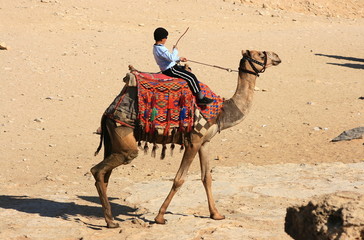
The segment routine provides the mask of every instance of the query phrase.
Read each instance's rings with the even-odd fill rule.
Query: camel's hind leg
[[[166,220],[164,219],[164,215],[173,197],[178,190],[183,184],[187,175],[190,166],[194,158],[198,151],[198,149],[200,145],[198,144],[192,144],[194,145],[186,146],[186,147],[182,160],[180,167],[174,179],[174,182],[170,191],[167,197],[163,203],[160,209],[158,214],[155,219],[156,223],[161,224],[165,224]]]
[[[199,151],[200,164],[201,168],[201,179],[203,183],[207,196],[209,209],[210,213],[210,218],[214,219],[215,220],[221,220],[225,218],[225,216],[221,215],[218,211],[215,205],[215,202],[213,198],[212,191],[212,179],[211,172],[209,164],[207,146],[208,148],[208,141],[201,146],[201,147]]]
[[[114,123],[109,118],[106,122],[108,134],[106,136],[108,139],[104,141],[106,154],[104,160],[92,168],[91,171],[96,181],[95,183],[100,199],[106,223],[109,228],[115,228],[119,226],[118,224],[113,222],[113,218],[110,204],[107,195],[107,187],[110,175],[113,169],[123,164],[128,164],[136,157],[138,152],[137,148],[137,144],[135,139],[133,135],[133,129],[125,127],[116,127]]]

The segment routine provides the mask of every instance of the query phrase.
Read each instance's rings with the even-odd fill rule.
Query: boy
[[[213,100],[204,96],[204,95],[201,91],[198,80],[194,74],[186,70],[182,67],[175,63],[181,61],[186,63],[187,59],[183,57],[179,57],[177,48],[174,45],[172,53],[164,46],[167,40],[168,35],[168,31],[166,29],[159,27],[154,32],[154,37],[155,43],[153,47],[153,51],[154,57],[162,72],[164,74],[171,77],[180,78],[186,80],[193,94],[195,95],[198,105],[205,105],[209,104],[213,102]]]

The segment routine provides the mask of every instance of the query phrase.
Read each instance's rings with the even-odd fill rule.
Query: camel
[[[210,126],[204,135],[198,134],[192,131],[188,140],[182,137],[185,147],[182,160],[173,182],[172,188],[160,208],[155,220],[156,224],[166,224],[164,216],[172,199],[184,182],[191,164],[198,152],[201,170],[201,179],[207,196],[210,218],[216,220],[221,220],[225,218],[216,208],[212,193],[212,178],[209,163],[209,155],[207,149],[210,141],[217,133],[240,123],[247,115],[252,105],[253,95],[257,77],[269,67],[278,65],[281,61],[278,55],[274,52],[249,50],[243,50],[238,72],[238,82],[236,90],[234,94],[231,98],[224,101],[221,113],[216,118],[212,120]],[[102,126],[104,133],[103,141],[104,143],[104,159],[99,163],[90,169],[95,179],[95,185],[99,195],[106,223],[108,228],[116,228],[120,225],[114,221],[110,204],[107,195],[107,189],[110,176],[113,169],[121,165],[130,163],[138,154],[138,150],[137,137],[132,127],[123,126],[117,126],[113,120],[107,117],[103,117]],[[157,143],[161,143],[162,136],[157,139]]]

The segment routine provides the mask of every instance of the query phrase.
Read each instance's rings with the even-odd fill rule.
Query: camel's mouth
[[[272,65],[275,66],[276,66],[281,63],[281,62],[280,58],[279,60],[272,60]]]

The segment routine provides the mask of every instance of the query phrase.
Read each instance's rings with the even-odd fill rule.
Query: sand
[[[363,106],[364,33],[364,4],[360,1],[292,1],[288,3],[274,0],[263,1],[199,0],[169,1],[135,1],[131,2],[111,0],[106,3],[87,0],[76,1],[44,0],[15,1],[1,0],[0,5],[0,45],[7,49],[0,50],[1,102],[0,108],[1,156],[0,217],[0,239],[240,239],[291,239],[284,232],[285,207],[308,201],[312,196],[341,191],[352,191],[364,194],[364,139],[334,142],[329,142],[343,131],[364,125]],[[93,157],[100,138],[94,134],[103,112],[123,87],[122,79],[128,71],[129,64],[143,71],[157,72],[158,68],[152,56],[153,30],[161,25],[171,32],[166,45],[170,49],[188,26],[189,30],[178,44],[181,55],[193,60],[229,68],[237,68],[243,49],[275,51],[283,61],[279,66],[269,69],[258,79],[253,108],[244,122],[217,135],[210,144],[214,183],[213,190],[219,211],[227,217],[222,221],[214,221],[208,218],[207,200],[199,178],[199,166],[197,158],[191,167],[189,178],[170,206],[167,225],[153,224],[153,219],[170,188],[182,155],[177,151],[165,160],[141,154],[129,165],[120,167],[112,173],[109,191],[115,216],[122,228],[110,230],[106,228],[94,183],[89,169],[101,160],[102,156]],[[231,98],[236,86],[237,74],[218,69],[190,63],[197,77],[222,97]]]

